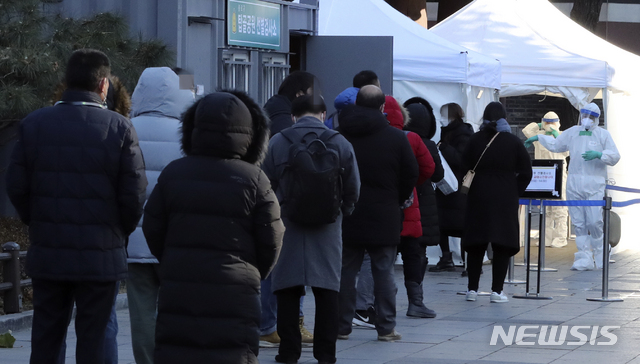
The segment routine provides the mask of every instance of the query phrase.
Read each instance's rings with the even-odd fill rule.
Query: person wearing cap
[[[525,147],[529,146],[535,141],[539,141],[542,146],[553,152],[563,152],[568,151],[573,157],[569,166],[567,184],[567,200],[603,200],[606,185],[607,171],[606,167],[615,165],[620,160],[620,155],[614,142],[609,132],[598,126],[600,110],[596,104],[590,103],[580,110],[579,125],[575,125],[556,137],[547,135],[535,135],[525,141]],[[596,268],[601,269],[603,262],[603,227],[602,208],[598,206],[569,206],[569,213],[575,227],[577,251],[571,270],[589,270],[594,269],[594,258]]]
[[[551,206],[546,209],[547,215],[545,227],[546,246],[559,248],[567,245],[567,235],[568,229],[567,225],[568,213],[568,208],[565,206]],[[522,129],[523,134],[528,138],[538,135],[551,135],[556,137],[563,133],[559,130],[560,126],[560,119],[554,111],[550,111],[545,114],[540,123],[532,122]],[[562,172],[562,179],[563,183],[562,192],[562,197],[566,197],[566,158],[569,152],[564,152],[558,153],[550,151],[539,143],[534,141],[535,159],[548,159],[563,160],[565,163]]]

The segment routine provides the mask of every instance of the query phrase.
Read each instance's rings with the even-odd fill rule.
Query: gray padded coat
[[[131,120],[137,132],[140,146],[145,158],[146,176],[149,183],[146,190],[146,200],[156,184],[160,173],[168,163],[183,156],[180,141],[180,116],[195,100],[190,90],[179,90],[179,78],[170,68],[161,67],[159,68],[148,68],[144,70],[132,95],[132,101]],[[129,238],[127,263],[158,263],[157,259],[150,252],[142,231],[142,224],[143,216],[135,230]]]

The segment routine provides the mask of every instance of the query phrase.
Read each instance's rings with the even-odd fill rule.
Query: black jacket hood
[[[339,131],[346,135],[363,135],[372,134],[390,125],[384,114],[378,110],[356,105],[348,105],[341,110],[340,115],[340,122]]]
[[[432,110],[428,108],[422,103],[413,103],[406,106],[410,116],[410,123],[403,129],[417,133],[422,139],[430,139],[435,135],[436,127],[435,117]]]
[[[182,150],[188,155],[204,155],[217,157],[225,159],[240,159],[252,164],[260,164],[266,153],[269,134],[269,120],[261,108],[245,93],[237,91],[220,91],[208,95],[196,102],[185,112],[182,122]]]

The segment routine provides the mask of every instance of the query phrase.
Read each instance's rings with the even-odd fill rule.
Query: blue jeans
[[[115,303],[117,302],[114,298],[114,304],[107,325],[105,333],[105,364],[118,364],[118,346],[117,342],[118,326]],[[120,281],[116,285],[116,299],[118,294],[120,286]]]

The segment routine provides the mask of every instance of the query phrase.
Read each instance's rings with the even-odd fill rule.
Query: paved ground
[[[601,363],[640,363],[640,252],[624,252],[614,256],[616,263],[611,265],[609,297],[624,297],[624,302],[605,303],[587,301],[586,298],[601,298],[601,271],[575,272],[569,270],[575,250],[575,243],[571,242],[567,248],[546,250],[547,267],[558,268],[558,272],[543,272],[540,292],[553,300],[514,299],[505,304],[491,304],[488,297],[479,297],[477,302],[467,302],[458,292],[466,290],[466,280],[458,272],[440,273],[426,273],[425,286],[427,305],[439,314],[436,319],[414,319],[406,317],[407,300],[403,284],[401,266],[396,267],[396,281],[399,288],[397,329],[403,336],[403,340],[393,343],[377,342],[375,330],[356,328],[347,341],[338,341],[338,363],[362,364],[403,363]],[[578,335],[567,334],[567,343],[555,346],[531,345],[506,345],[499,339],[496,345],[490,345],[494,326],[501,326],[507,333],[510,325],[516,325],[518,330],[527,325],[536,327],[527,329],[526,334],[534,334],[540,331],[540,325],[585,325]],[[17,341],[14,349],[0,349],[0,364],[28,364],[30,348],[30,330],[24,329],[14,332]],[[133,363],[128,310],[122,308],[118,312],[120,325],[119,344],[120,363]],[[614,345],[596,345],[612,341],[599,333],[592,337],[592,325],[600,326],[621,326],[609,332],[618,339]],[[314,298],[309,294],[304,306],[308,328],[313,328]],[[259,357],[261,363],[273,363],[278,349],[261,349]],[[71,326],[68,338],[68,363],[74,363],[75,335]],[[481,282],[481,290],[490,290],[490,266],[485,266]],[[506,285],[505,291],[511,295],[524,293],[525,285]],[[300,363],[315,363],[311,349],[304,348]],[[524,267],[515,267],[515,279],[523,279],[525,275]],[[587,344],[579,345],[580,333],[584,334]],[[522,253],[516,256],[516,262],[523,262]],[[524,342],[535,342],[535,338],[525,338]],[[533,283],[536,276],[532,273]]]

